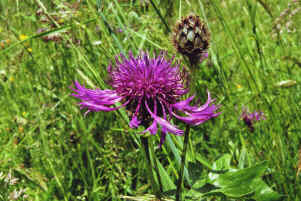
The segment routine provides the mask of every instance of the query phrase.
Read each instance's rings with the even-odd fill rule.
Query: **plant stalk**
[[[150,2],[154,8],[157,14],[163,23],[166,29],[167,33],[169,33],[171,31],[167,23],[161,14],[161,13],[152,0],[150,0]]]
[[[161,196],[160,190],[156,181],[154,177],[152,166],[151,155],[149,148],[149,142],[147,137],[141,137],[141,141],[144,149],[145,156],[147,160],[147,166],[148,174],[150,178],[151,182],[151,186],[154,193],[159,199]]]
[[[154,161],[154,166],[156,173],[159,184],[159,190],[160,194],[162,193],[163,189],[163,187],[161,179],[159,170],[158,165],[157,159],[155,155],[154,148],[154,146],[152,142],[150,145],[149,143],[150,150],[150,154],[151,154]]]
[[[184,168],[186,160],[186,156],[187,148],[189,143],[189,139],[190,125],[187,124],[186,126],[184,140],[183,150],[181,158],[181,163],[180,172],[177,184],[176,197],[176,201],[181,201],[182,193],[182,187],[184,171]]]

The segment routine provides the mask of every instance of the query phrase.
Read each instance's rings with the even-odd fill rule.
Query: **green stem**
[[[176,201],[181,201],[182,193],[182,188],[183,178],[184,168],[186,160],[186,155],[189,139],[189,137],[190,125],[186,125],[184,140],[184,146],[181,158],[181,165],[180,172],[177,184],[176,199]]]
[[[200,80],[196,79],[198,78],[197,74],[199,73],[198,70],[198,64],[191,64],[190,62],[190,77],[191,75],[190,82],[190,94],[192,94],[193,96],[193,94],[197,95],[197,92],[198,82]]]
[[[141,137],[141,141],[144,148],[144,150],[145,156],[147,160],[147,164],[148,174],[150,178],[151,182],[151,186],[153,191],[155,195],[159,198],[161,197],[161,194],[157,183],[154,177],[154,175],[152,169],[152,164],[150,152],[149,147],[149,143],[148,138],[144,137]]]
[[[150,155],[151,153],[153,160],[154,158],[154,165],[157,177],[159,184],[159,192],[161,193],[163,191],[163,187],[161,179],[159,170],[158,165],[157,159],[154,152],[154,147],[153,143],[151,143],[149,144],[150,150]]]
[[[167,24],[167,23],[161,14],[159,10],[156,6],[152,0],[150,0],[150,2],[154,8],[156,12],[165,26],[168,34],[170,31],[171,31],[168,25]]]

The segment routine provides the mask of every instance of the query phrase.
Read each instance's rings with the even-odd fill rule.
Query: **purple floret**
[[[252,133],[254,131],[254,127],[253,125],[256,121],[265,120],[266,118],[263,112],[259,111],[261,112],[254,111],[253,113],[248,112],[248,109],[247,108],[243,108],[241,116],[241,118],[248,127]]]

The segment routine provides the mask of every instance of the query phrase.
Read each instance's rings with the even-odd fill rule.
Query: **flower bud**
[[[192,14],[182,18],[182,20],[177,23],[173,31],[173,42],[178,52],[188,57],[191,64],[195,64],[200,63],[203,57],[208,55],[207,53],[208,51],[210,38],[210,34],[206,25],[197,15]]]

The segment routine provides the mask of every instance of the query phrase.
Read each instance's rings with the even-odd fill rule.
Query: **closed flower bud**
[[[208,56],[207,52],[208,52],[210,38],[210,34],[206,25],[198,16],[192,14],[186,17],[183,17],[182,20],[177,23],[173,31],[173,42],[178,52],[188,57],[191,64],[195,64],[199,63],[203,58]]]

